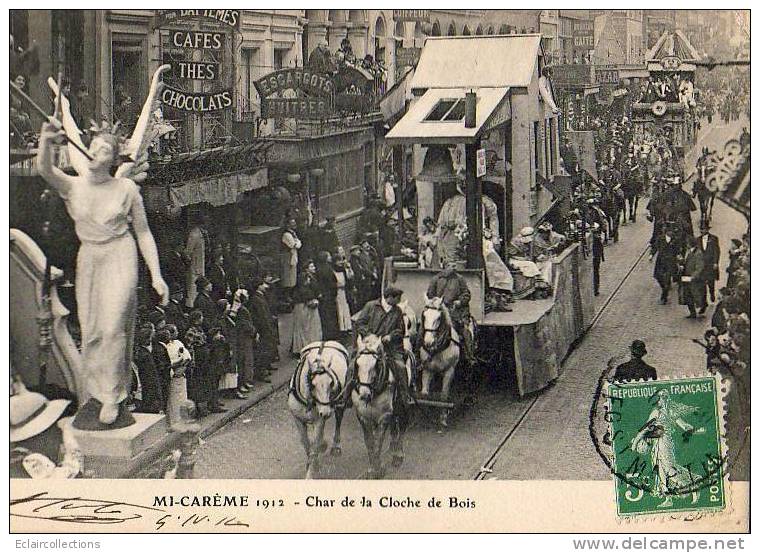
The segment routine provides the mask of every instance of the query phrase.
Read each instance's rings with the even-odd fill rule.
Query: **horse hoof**
[[[340,457],[342,454],[342,450],[340,446],[333,446],[330,451],[330,455],[334,457]]]
[[[391,460],[391,464],[394,468],[398,468],[402,465],[404,460],[404,456],[400,455],[394,455]]]

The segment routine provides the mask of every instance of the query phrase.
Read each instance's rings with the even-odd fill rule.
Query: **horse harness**
[[[461,348],[460,341],[452,337],[453,321],[447,323],[448,328],[441,322],[436,328],[429,328],[425,325],[424,310],[423,312],[422,322],[423,324],[423,329],[420,335],[420,347],[431,357],[432,357],[449,347],[450,343],[454,342],[457,346]],[[430,347],[426,347],[424,343],[424,335],[430,332],[436,333],[436,337],[433,343]],[[444,311],[439,307],[427,307],[426,310],[433,310],[441,312],[441,317],[440,321],[444,321],[446,318]]]
[[[314,403],[324,406],[331,407],[346,403],[347,393],[351,386],[349,385],[350,379],[348,373],[346,377],[346,383],[341,386],[339,377],[330,366],[319,365],[317,370],[313,372],[313,375],[308,375],[307,382],[308,387],[312,387],[312,377],[316,375],[326,373],[330,376],[333,383],[335,392],[331,396],[329,401],[325,402],[312,396],[309,401],[301,394],[298,384],[300,382],[304,368],[308,366],[306,362],[306,355],[314,349],[318,349],[320,356],[326,347],[336,350],[343,355],[348,361],[348,355],[344,348],[339,344],[335,345],[329,345],[325,342],[320,342],[320,344],[302,351],[301,360],[290,381],[289,391],[296,399],[300,403],[310,410]]]
[[[370,382],[365,382],[361,381],[358,375],[358,371],[356,371],[355,379],[352,383],[357,386],[365,386],[375,395],[384,391],[388,387],[390,373],[387,362],[387,356],[384,350],[374,351],[365,348],[355,354],[354,365],[359,357],[367,355],[374,357],[376,361],[376,367],[380,367],[376,378]]]

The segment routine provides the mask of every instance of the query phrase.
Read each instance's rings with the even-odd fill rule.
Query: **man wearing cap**
[[[403,293],[400,289],[389,287],[385,291],[385,296],[375,300],[369,300],[360,311],[353,315],[352,319],[358,335],[365,336],[373,334],[381,338],[385,348],[393,360],[391,367],[395,381],[400,383],[400,390],[403,400],[408,404],[411,400],[404,359],[403,341],[406,330],[402,312],[398,305]]]
[[[136,337],[136,346],[134,352],[134,362],[137,368],[141,389],[142,398],[136,411],[147,413],[158,413],[163,411],[165,407],[164,386],[160,372],[156,362],[155,330],[151,324],[147,323],[138,330]],[[164,348],[159,343],[158,347]]]
[[[715,283],[719,278],[719,271],[720,249],[718,238],[709,232],[710,226],[708,221],[703,220],[700,225],[700,232],[699,245],[702,251],[703,255],[704,266],[703,279],[710,296],[710,302],[715,303]]]
[[[469,305],[471,298],[471,293],[467,284],[463,277],[456,272],[456,261],[449,259],[446,264],[445,269],[433,278],[427,290],[427,298],[441,297],[449,311],[454,328],[463,340],[464,352],[467,363],[471,365],[474,361],[473,335],[470,331],[470,310]]]
[[[204,321],[203,324],[204,330],[208,331],[215,323],[217,316],[216,304],[214,299],[212,299],[211,295],[213,288],[211,281],[204,276],[200,276],[196,280],[197,295],[194,304],[194,309],[200,310],[203,314]]]
[[[702,315],[705,310],[705,285],[703,280],[704,268],[704,257],[697,241],[694,237],[690,235],[686,237],[687,243],[687,250],[682,264],[683,268],[681,272],[681,284],[683,292],[683,299],[689,310],[689,314],[686,318],[697,318],[697,307]]]
[[[258,371],[261,376],[277,369],[272,365],[276,360],[278,343],[274,320],[266,296],[269,285],[264,279],[254,278],[251,283],[250,310],[253,322],[259,334],[259,341],[254,351],[254,360]]]
[[[644,342],[640,340],[634,340],[630,346],[631,356],[630,360],[616,367],[613,380],[618,381],[649,380],[656,380],[657,376],[656,369],[643,361],[643,357],[648,353]]]

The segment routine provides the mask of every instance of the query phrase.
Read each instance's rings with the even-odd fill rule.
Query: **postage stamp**
[[[612,468],[615,481],[617,512],[621,517],[691,512],[720,512],[726,508],[725,464],[726,454],[723,427],[721,382],[719,374],[689,378],[623,383],[609,383],[607,390],[607,417],[612,448]]]

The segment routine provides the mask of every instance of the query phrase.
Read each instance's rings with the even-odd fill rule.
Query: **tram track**
[[[476,480],[485,480],[493,472],[493,468],[500,454],[504,450],[511,438],[518,429],[542,396],[540,391],[536,395],[524,409],[517,421],[505,434],[493,451],[488,456],[473,479]],[[631,275],[642,261],[649,250],[648,244],[639,255],[594,316],[579,343],[582,342],[585,337],[601,318],[611,303],[616,297]],[[572,350],[562,363],[565,363],[573,354]]]

